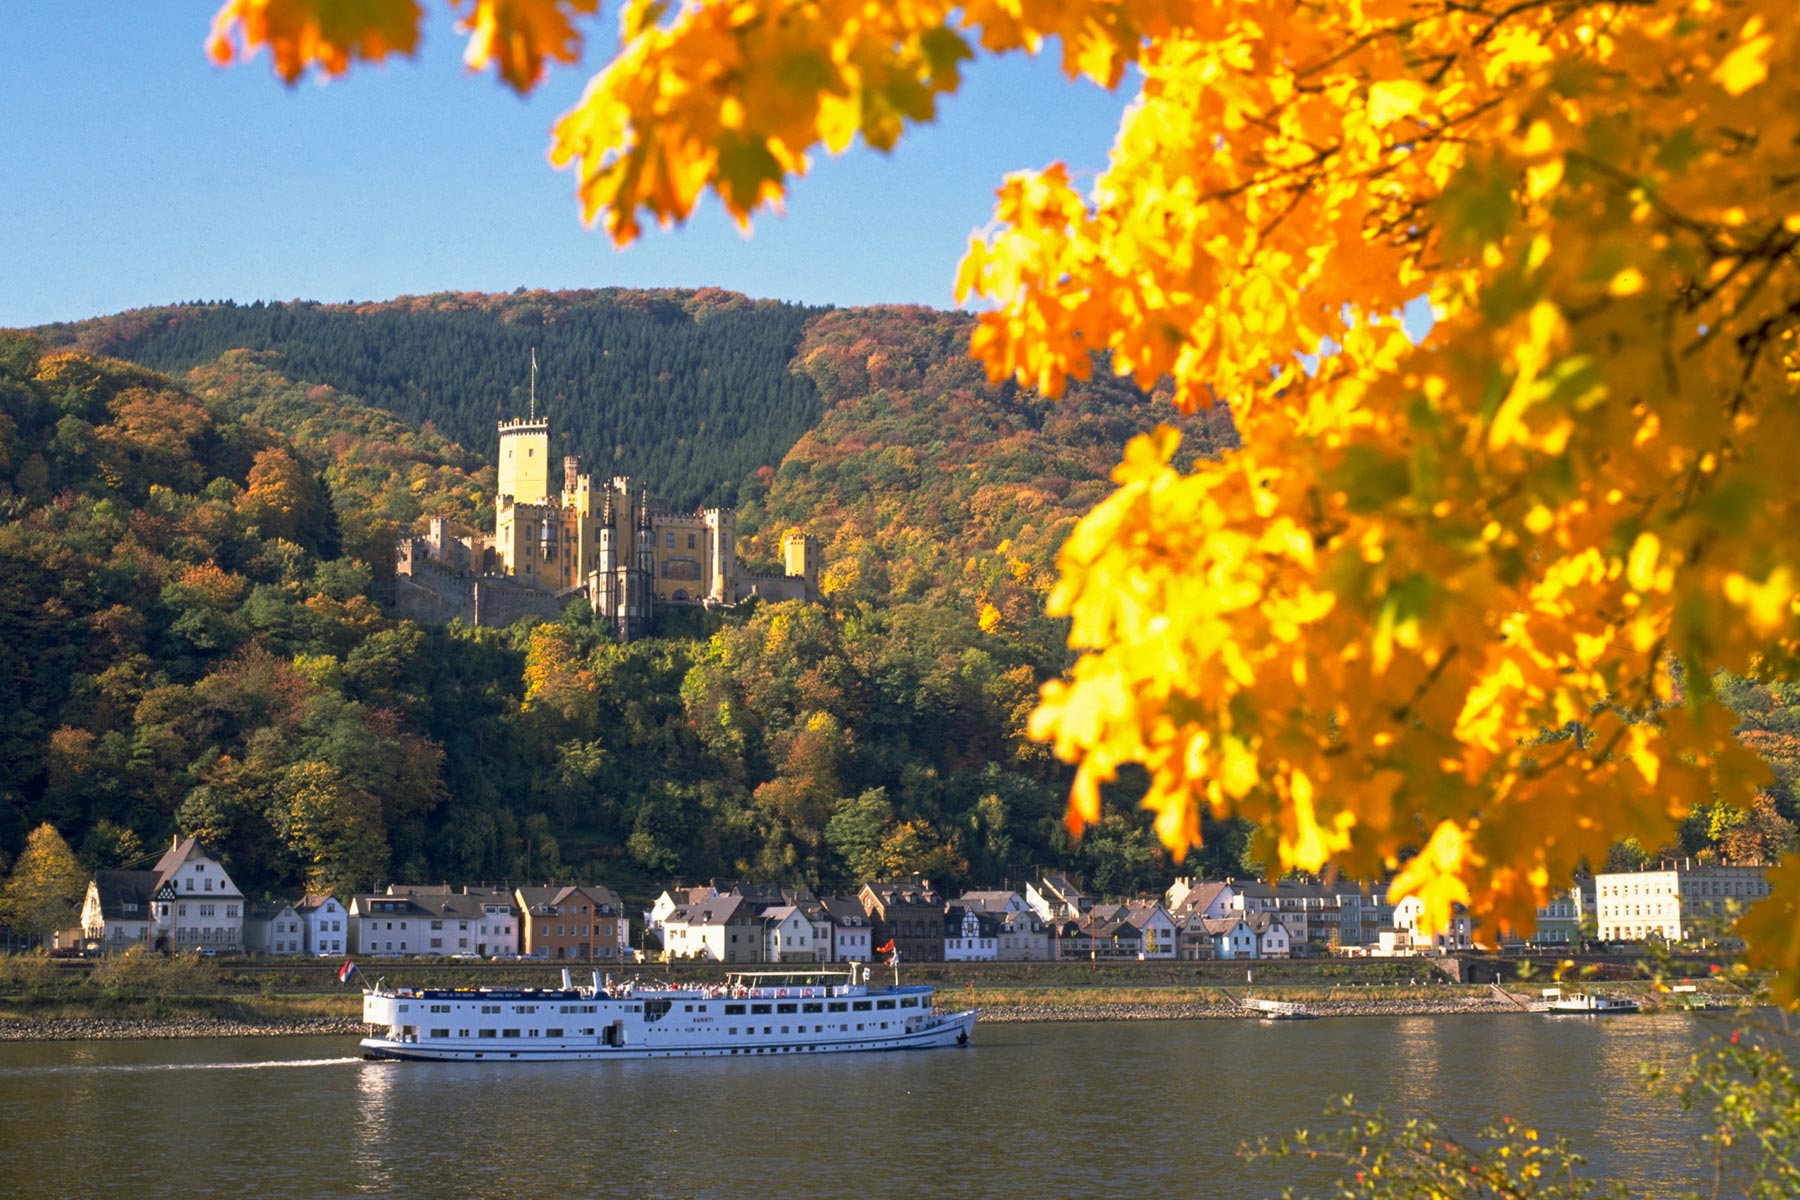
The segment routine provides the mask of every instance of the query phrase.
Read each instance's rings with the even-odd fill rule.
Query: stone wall
[[[455,619],[469,626],[505,626],[528,616],[551,620],[557,619],[572,596],[560,596],[526,587],[502,577],[473,577],[449,571],[428,563],[416,563],[410,573],[397,573],[394,582],[394,615],[421,623],[443,624]]]

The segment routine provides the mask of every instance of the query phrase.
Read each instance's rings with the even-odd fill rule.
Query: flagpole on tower
[[[537,363],[534,345],[530,352],[531,371],[530,380],[530,399],[529,404],[530,420],[535,422],[535,382],[537,371]]]

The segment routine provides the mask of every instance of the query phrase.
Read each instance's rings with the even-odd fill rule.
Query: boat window
[[[884,1010],[891,1010],[895,1008],[895,1000],[882,1000],[877,1002],[877,1008]]]
[[[725,1015],[744,1015],[747,1007],[743,1004],[726,1004],[725,1009]]]
[[[521,1035],[519,1029],[503,1029],[502,1034],[503,1038],[515,1039]]]
[[[750,1007],[753,1014],[769,1014],[772,1007],[768,1004],[755,1004]]]
[[[560,1028],[550,1028],[545,1031],[545,1036],[553,1038],[562,1038],[564,1035],[564,1030]]]
[[[839,1013],[848,1011],[848,1007],[846,1002],[834,1002],[829,1005],[829,1012]]]
[[[449,1038],[449,1032],[448,1028],[440,1029],[433,1028],[430,1032],[429,1036],[433,1038]]]
[[[854,1011],[861,1012],[870,1010],[872,1006],[870,1001],[866,1000],[854,1001],[853,1007]]]
[[[907,1008],[918,1007],[919,1001],[917,997],[901,999],[900,1003],[900,1007]]]
[[[798,1011],[797,1005],[793,1003],[783,1003],[776,1006],[777,1013],[792,1014]]]
[[[819,1013],[823,1011],[823,1004],[816,1002],[810,1002],[802,1005],[802,1011],[808,1013]]]
[[[478,1037],[483,1038],[494,1038],[498,1036],[496,1031],[492,1029],[483,1029],[478,1031]]]

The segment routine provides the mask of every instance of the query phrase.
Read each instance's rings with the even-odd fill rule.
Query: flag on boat
[[[900,960],[900,951],[893,947],[891,940],[889,941],[887,949],[891,949],[891,955],[887,960],[885,965],[895,966]]]
[[[883,945],[876,947],[876,954],[886,954],[895,951],[895,943],[891,937]]]
[[[357,972],[357,968],[352,960],[347,959],[336,974],[340,984],[347,984]]]

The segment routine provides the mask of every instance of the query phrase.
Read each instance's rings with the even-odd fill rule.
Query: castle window
[[[696,548],[696,535],[690,532],[687,536],[687,547],[690,551]]]
[[[676,536],[673,531],[669,531],[666,535],[666,547],[673,550],[676,546]]]

